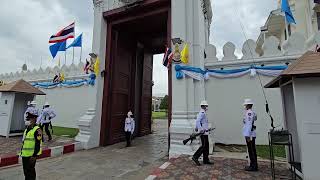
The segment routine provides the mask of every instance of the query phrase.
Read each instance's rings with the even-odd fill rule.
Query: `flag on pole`
[[[285,17],[288,24],[296,24],[295,20],[292,13],[289,5],[288,0],[282,0],[281,5],[281,11],[285,13]]]
[[[64,28],[54,35],[51,36],[49,40],[49,43],[54,43],[61,42],[65,41],[70,38],[74,38],[75,34],[75,22],[73,22],[73,23]]]
[[[183,50],[181,52],[181,62],[184,62],[182,63],[187,64],[189,61],[189,47],[188,43],[185,43]]]
[[[67,48],[67,49],[71,47],[82,47],[82,34],[80,34]]]
[[[163,59],[163,65],[167,67],[167,69],[170,65],[173,58],[173,53],[171,49],[172,48],[168,48],[167,46]]]
[[[54,44],[49,47],[49,49],[53,58],[55,58],[59,50],[60,51],[66,51],[66,41],[62,42],[59,42]]]

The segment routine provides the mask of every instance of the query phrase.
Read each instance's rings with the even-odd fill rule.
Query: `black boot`
[[[200,162],[198,161],[199,160],[194,157],[192,157],[192,159],[195,163],[197,166],[201,166]]]

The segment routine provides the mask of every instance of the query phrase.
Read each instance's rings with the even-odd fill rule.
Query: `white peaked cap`
[[[44,106],[49,106],[51,105],[47,102],[45,102]]]
[[[33,101],[29,104],[32,105],[36,105],[37,104],[36,101]]]
[[[127,115],[129,116],[133,115],[133,114],[130,110]]]
[[[200,106],[208,106],[208,104],[206,100],[202,100],[204,101],[201,101]]]
[[[249,105],[249,104],[253,105],[254,104],[252,100],[250,99],[245,99],[243,105]]]

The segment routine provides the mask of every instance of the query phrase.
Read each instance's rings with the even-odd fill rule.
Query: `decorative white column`
[[[181,154],[192,154],[198,147],[197,142],[194,142],[193,145],[183,145],[182,140],[189,137],[190,134],[194,131],[196,115],[200,108],[200,101],[205,99],[204,81],[197,81],[191,78],[185,78],[180,80],[176,79],[176,73],[173,64],[172,75],[172,119],[170,127],[170,136],[171,138],[169,156],[172,157]],[[189,66],[196,66],[204,69],[204,50],[206,46],[207,38],[205,29],[206,25],[202,8],[202,1],[188,0],[180,1],[182,0],[172,0],[172,38],[180,38],[190,44],[189,55]]]

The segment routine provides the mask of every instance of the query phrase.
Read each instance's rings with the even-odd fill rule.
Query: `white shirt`
[[[128,117],[125,119],[125,127],[124,128],[125,132],[131,132],[133,134],[135,126],[135,123],[134,118]]]
[[[199,131],[204,130],[208,130],[209,128],[208,119],[206,113],[206,111],[202,109],[201,109],[197,116],[196,123],[196,127],[198,130]],[[208,135],[209,133],[210,132],[205,132],[205,135]]]
[[[255,112],[252,111],[252,109],[248,109],[250,110],[246,110],[244,113],[243,124],[244,122],[243,129],[242,133],[244,137],[256,137],[256,133],[255,130],[251,131],[252,129],[252,125],[254,120],[255,121],[257,120],[257,116]]]
[[[49,123],[52,121],[50,120],[56,117],[56,116],[55,112],[50,108],[46,107],[48,108],[44,108],[42,111],[40,116],[39,117],[38,121],[41,121],[36,123],[39,123],[37,124]]]

